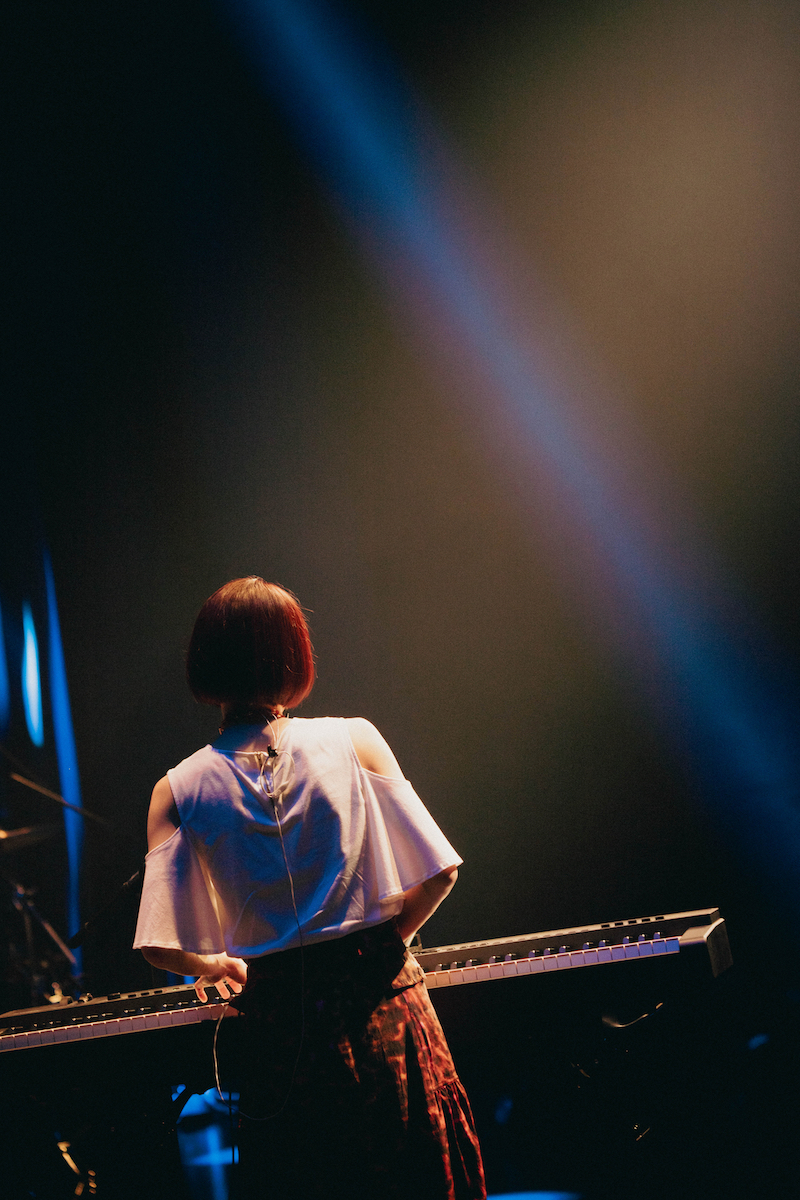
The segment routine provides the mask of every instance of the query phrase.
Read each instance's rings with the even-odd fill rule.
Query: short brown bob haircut
[[[198,702],[214,705],[296,706],[311,692],[315,677],[313,654],[307,623],[297,599],[285,589],[254,575],[228,582],[205,601],[197,617],[188,648],[186,668],[189,687]]]

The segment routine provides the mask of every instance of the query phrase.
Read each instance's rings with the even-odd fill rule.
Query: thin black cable
[[[274,784],[274,770],[272,788],[267,787],[266,774],[268,764],[288,752],[280,749],[276,739],[276,744],[271,753],[243,751],[234,751],[233,753],[256,758],[259,764],[258,785],[271,806],[276,823],[291,896],[292,907],[299,938],[300,960],[300,1008],[301,1020],[300,1037],[288,1089],[281,1105],[277,1110],[263,1117],[256,1117],[239,1110],[240,1117],[253,1122],[263,1122],[275,1119],[284,1111],[292,1093],[306,1035],[305,998],[305,945],[296,900],[295,888],[286,850],[284,836],[277,805],[278,800]],[[220,1025],[225,1014],[223,1010],[217,1022],[212,1049],[216,1088],[221,1100],[225,1102],[220,1083],[219,1066],[217,1051],[217,1039]],[[292,769],[295,763],[289,753]],[[230,1005],[229,1000],[225,1005],[225,1010]]]

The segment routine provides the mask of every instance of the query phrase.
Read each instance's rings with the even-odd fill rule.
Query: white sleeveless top
[[[205,954],[222,952],[246,958],[337,937],[385,921],[402,910],[403,892],[461,861],[408,782],[374,774],[359,765],[345,718],[291,719],[281,731],[277,758],[205,746],[167,773],[181,822],[173,834],[148,854],[134,948],[153,946]]]

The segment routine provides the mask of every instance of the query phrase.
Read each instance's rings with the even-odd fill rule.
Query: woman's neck
[[[221,705],[221,715],[220,732],[238,726],[258,726],[266,728],[270,723],[285,718],[287,715],[282,705],[269,706],[265,705],[245,705],[233,703]]]
[[[219,736],[214,742],[214,747],[224,753],[270,752],[270,748],[276,749],[283,732],[289,724],[289,714],[282,711],[275,712],[244,714],[240,712],[233,713],[232,723],[220,725]]]

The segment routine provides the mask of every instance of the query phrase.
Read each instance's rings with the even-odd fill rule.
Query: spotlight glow
[[[3,630],[2,610],[0,607],[0,736],[4,733],[8,725],[10,714],[10,687],[4,635]]]
[[[44,567],[47,601],[50,695],[61,794],[69,804],[81,808],[81,796],[76,749],[73,730],[63,649],[52,568],[49,556],[45,551]],[[80,929],[80,871],[83,837],[83,816],[73,809],[63,809],[68,857],[67,914],[69,925],[74,930]],[[76,952],[77,970],[81,969],[81,949]]]
[[[28,603],[23,603],[23,632],[22,687],[25,716],[28,732],[32,742],[37,746],[43,746],[44,739],[43,717],[38,642],[31,608]]]
[[[417,108],[386,63],[351,30],[335,25],[330,9],[302,0],[231,0],[224,9],[236,18],[267,89],[275,95],[347,221],[438,355],[443,345],[474,365],[474,378],[460,400],[491,456],[502,462],[533,522],[557,525],[561,536],[570,537],[573,585],[582,590],[593,613],[601,613],[621,653],[637,675],[660,720],[668,722],[702,771],[708,794],[737,814],[741,839],[787,878],[800,874],[800,826],[793,798],[799,774],[794,705],[787,705],[775,680],[744,643],[736,626],[721,615],[726,586],[712,576],[700,538],[685,530],[683,560],[675,564],[666,548],[676,543],[661,517],[648,513],[649,479],[627,475],[573,418],[544,369],[544,358],[517,334],[518,322],[507,314],[503,285],[459,233],[449,200],[455,185],[429,166]],[[798,889],[790,887],[790,903],[798,904]]]

